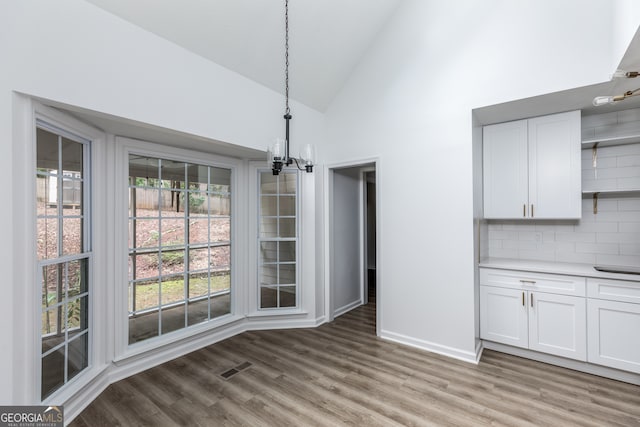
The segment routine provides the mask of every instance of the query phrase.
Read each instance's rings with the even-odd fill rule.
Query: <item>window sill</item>
[[[286,316],[305,316],[309,314],[307,311],[300,309],[288,309],[284,310],[278,309],[271,309],[265,310],[255,311],[246,315],[247,318],[251,319],[252,318],[279,317]]]

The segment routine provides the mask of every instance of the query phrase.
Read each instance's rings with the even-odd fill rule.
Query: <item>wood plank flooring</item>
[[[478,366],[381,340],[375,336],[375,304],[371,303],[347,313],[333,322],[314,329],[265,331],[245,333],[195,352],[111,385],[74,420],[71,426],[342,426],[428,426],[432,425],[467,426],[496,425],[521,426],[640,426],[640,387],[487,350]],[[246,361],[253,365],[226,380],[220,377],[221,373]]]

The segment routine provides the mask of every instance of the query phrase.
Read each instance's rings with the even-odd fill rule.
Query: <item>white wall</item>
[[[12,91],[200,136],[252,148],[264,149],[273,137],[283,133],[283,96],[138,28],[82,0],[64,0],[52,2],[47,0],[9,1],[2,3],[0,15],[0,54],[3,66],[0,82],[0,142],[3,154],[0,158],[0,168],[5,183],[3,197],[5,201],[22,201],[24,197],[13,190],[11,183],[16,171],[24,168],[24,162],[12,163],[13,132]],[[0,304],[0,341],[10,345],[21,332],[24,313],[14,310],[13,287],[33,285],[22,281],[20,271],[14,271],[13,246],[0,245],[0,268],[3,273]],[[298,140],[318,144],[324,137],[323,115],[296,102],[292,102],[292,132]],[[16,398],[11,393],[21,378],[11,376],[17,364],[24,364],[24,354],[13,347],[13,351],[0,351],[0,378],[4,379],[0,392],[0,403],[11,403]],[[4,224],[3,240],[14,243],[13,228],[21,219],[19,210],[2,209],[0,213],[0,224]]]
[[[354,168],[336,169],[333,173],[332,198],[332,240],[331,269],[332,307],[335,315],[339,315],[361,302],[362,280],[362,258],[363,253],[362,240],[362,190],[361,171],[359,167]]]
[[[611,1],[592,1],[587,8],[581,0],[541,1],[460,0],[455,2],[408,0],[402,4],[327,112],[328,141],[320,152],[326,162],[380,156],[381,174],[377,184],[380,188],[381,274],[379,300],[383,301],[381,317],[383,336],[466,359],[475,359],[475,323],[473,239],[472,108],[605,81],[615,68],[612,62]]]

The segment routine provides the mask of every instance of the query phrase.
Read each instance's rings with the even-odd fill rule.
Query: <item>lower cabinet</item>
[[[581,297],[540,292],[528,290],[513,289],[490,286],[481,286],[480,301],[481,325],[481,338],[492,341],[583,361],[587,361],[586,320],[586,305],[585,298]]]
[[[640,304],[594,299],[589,299],[588,304],[588,336],[589,342],[588,361],[594,363],[633,372],[640,373]]]

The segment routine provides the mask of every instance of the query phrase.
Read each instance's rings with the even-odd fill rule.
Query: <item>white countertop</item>
[[[603,272],[595,270],[593,265],[589,264],[569,263],[546,261],[540,261],[498,258],[484,258],[479,264],[480,267],[515,270],[555,274],[559,274],[589,277],[614,279],[640,282],[640,275],[634,274],[623,274]]]

